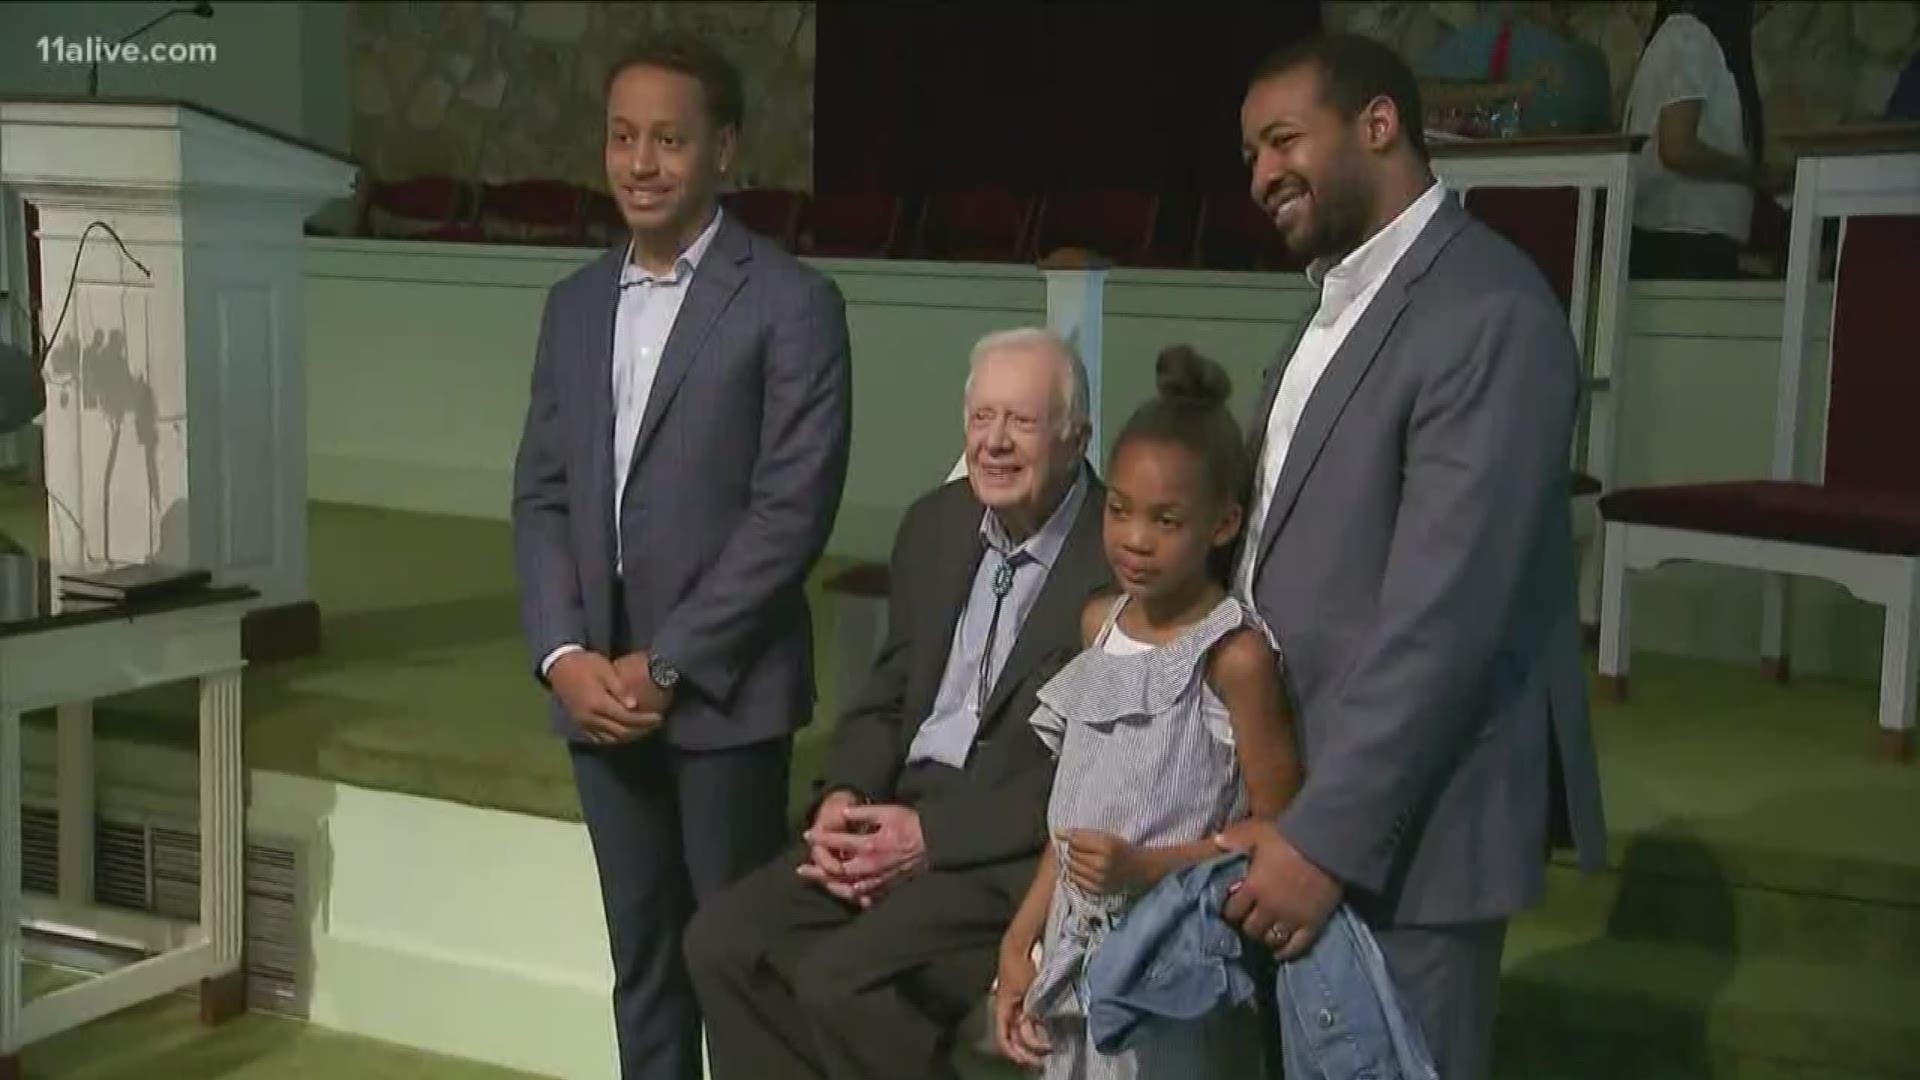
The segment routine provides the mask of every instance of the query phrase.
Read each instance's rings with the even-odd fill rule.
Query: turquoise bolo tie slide
[[[996,597],[1004,597],[1009,593],[1013,582],[1013,570],[1009,560],[1003,559],[996,568],[992,582],[992,590]]]

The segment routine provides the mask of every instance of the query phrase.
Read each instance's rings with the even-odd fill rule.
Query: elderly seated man
[[[685,950],[705,1021],[712,1076],[719,1080],[950,1076],[954,1030],[990,987],[1001,935],[1030,884],[1042,844],[1054,762],[1027,724],[1039,688],[1081,648],[1080,613],[1091,595],[1112,585],[1100,538],[1105,492],[1085,458],[1089,429],[1086,372],[1067,344],[1047,331],[1022,329],[990,334],[975,347],[965,393],[965,476],[922,496],[903,516],[892,551],[887,634],[864,688],[840,713],[821,797],[791,852],[708,901],[690,926]]]

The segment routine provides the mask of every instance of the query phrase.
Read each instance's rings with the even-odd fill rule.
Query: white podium
[[[331,152],[192,105],[152,99],[0,99],[0,181],[38,208],[41,324],[51,343],[44,433],[51,560],[57,570],[156,561],[204,567],[223,585],[246,586],[259,594],[247,623],[247,654],[252,660],[309,652],[318,645],[318,612],[308,592],[307,491],[302,260],[304,219],[325,202],[351,193],[356,168]]]

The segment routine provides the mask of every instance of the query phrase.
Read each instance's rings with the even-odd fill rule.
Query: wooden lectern
[[[307,460],[302,259],[305,218],[326,202],[350,194],[357,169],[333,153],[196,106],[154,99],[0,99],[0,182],[38,208],[41,324],[51,346],[46,365],[45,461],[51,560],[55,571],[154,561],[207,568],[219,584],[257,592],[245,629],[246,654],[256,660],[311,652],[318,647],[319,617],[308,588]]]

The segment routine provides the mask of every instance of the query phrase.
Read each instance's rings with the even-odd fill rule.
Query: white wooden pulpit
[[[42,331],[48,341],[44,460],[51,562],[56,571],[155,561],[207,568],[219,585],[248,587],[260,595],[246,621],[247,654],[255,660],[317,649],[320,618],[309,594],[303,288],[304,221],[317,207],[351,192],[356,170],[346,158],[187,103],[151,100],[0,98],[0,183],[37,207]]]

